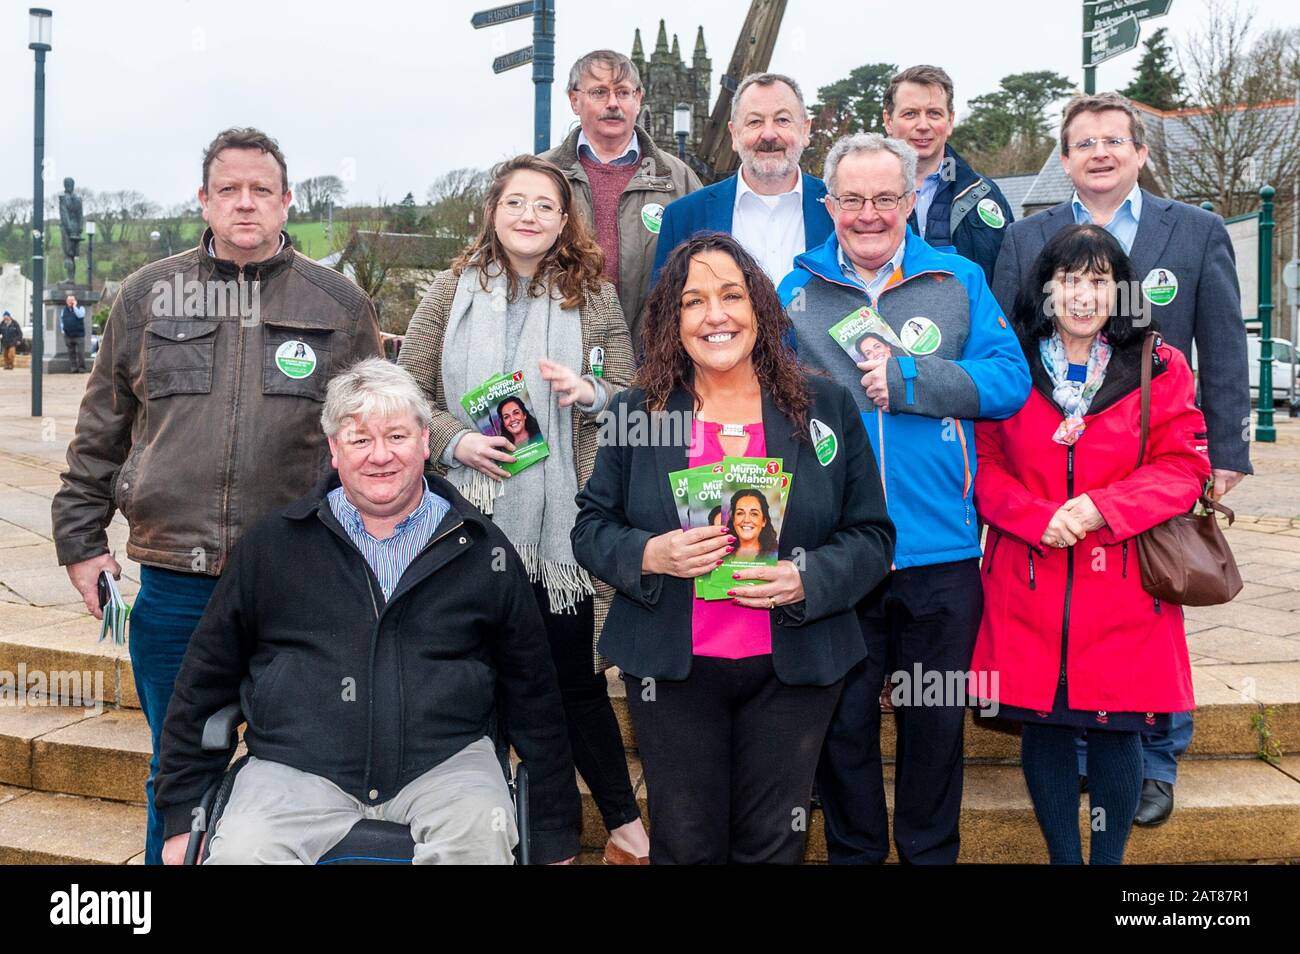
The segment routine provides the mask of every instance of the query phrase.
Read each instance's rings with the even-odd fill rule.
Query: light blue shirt
[[[1137,233],[1142,207],[1141,188],[1136,184],[1109,221],[1104,227],[1122,246],[1126,254],[1131,254],[1131,247]],[[1093,224],[1093,217],[1080,200],[1076,190],[1072,200],[1072,208],[1076,224]]]
[[[855,285],[863,290],[874,305],[894,273],[901,265],[907,241],[901,241],[892,258],[878,270],[874,278],[868,285],[845,254],[837,236],[836,244],[839,260],[843,274]]]
[[[415,510],[397,524],[389,537],[382,539],[373,538],[366,529],[360,512],[347,498],[341,486],[328,493],[328,500],[335,517],[362,554],[380,585],[386,602],[390,598],[404,572],[428,543],[436,528],[450,509],[449,502],[431,492],[423,477],[424,491],[423,498]]]
[[[634,132],[625,152],[607,164],[614,166],[623,166],[637,163],[640,158],[639,136]],[[580,130],[577,142],[577,152],[579,159],[587,157],[596,162],[601,162],[585,133]]]
[[[918,189],[915,210],[916,219],[920,236],[924,239],[927,226],[928,212],[939,187],[941,179],[941,172],[937,169],[935,172],[927,175]]]

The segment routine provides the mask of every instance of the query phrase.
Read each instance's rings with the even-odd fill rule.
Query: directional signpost
[[[1098,64],[1137,47],[1140,32],[1139,21],[1168,14],[1173,0],[1086,0],[1083,4],[1083,62],[1086,94],[1095,94],[1095,68]]]
[[[534,0],[527,0],[527,2],[514,3],[476,13],[471,19],[472,28],[479,29],[529,17],[534,13]]]
[[[493,71],[498,74],[532,62],[534,52],[533,47],[529,46],[495,58],[493,62]]]
[[[528,0],[476,12],[471,19],[472,28],[480,29],[531,17],[534,25],[532,45],[494,58],[492,68],[498,74],[531,63],[533,67],[533,81],[535,85],[534,134],[534,153],[541,153],[550,146],[550,98],[554,72],[554,38],[555,0]]]

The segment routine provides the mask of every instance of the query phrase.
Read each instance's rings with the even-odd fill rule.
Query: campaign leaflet
[[[869,306],[863,306],[850,314],[829,329],[829,334],[855,363],[880,358],[906,356],[911,353],[877,311]]]
[[[760,581],[735,581],[730,574],[738,570],[777,563],[777,544],[792,476],[784,471],[781,459],[725,457],[722,461],[668,474],[682,529],[710,526],[726,527],[737,540],[736,551],[724,558],[723,565],[695,579],[695,596],[707,600],[728,599],[727,592],[739,585],[757,585]]]
[[[724,463],[718,463],[691,468],[687,473],[689,527],[721,526],[721,515]],[[719,594],[715,592],[717,582],[711,572],[695,578],[695,593],[698,599],[727,599],[725,589]]]
[[[488,436],[504,436],[511,441],[515,448],[512,455],[516,458],[514,463],[501,462],[499,466],[509,474],[514,475],[549,456],[549,449],[532,410],[522,370],[495,375],[479,386],[470,390],[461,400],[462,406],[481,433]]]
[[[763,584],[762,580],[734,580],[731,575],[739,570],[776,565],[778,542],[793,475],[784,472],[781,459],[765,458],[725,457],[723,461],[721,504],[721,521],[737,539],[735,551],[724,558],[722,566],[715,569],[707,589],[725,594],[727,590],[739,586]]]
[[[682,530],[690,530],[689,501],[689,479],[692,469],[687,469],[670,473],[669,479],[677,512],[679,524]]]

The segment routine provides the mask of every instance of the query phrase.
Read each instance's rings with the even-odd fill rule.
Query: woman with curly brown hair
[[[762,268],[730,235],[704,232],[673,251],[649,300],[644,336],[645,359],[632,388],[616,396],[592,475],[580,496],[572,548],[580,564],[617,590],[598,648],[622,669],[648,790],[652,863],[796,863],[802,858],[814,768],[846,672],[866,654],[854,607],[889,571],[894,539],[875,463],[852,396],[842,385],[802,373],[786,340],[791,324]],[[725,525],[681,529],[668,473],[719,461],[725,456],[780,458],[792,481],[773,566],[739,570],[733,578],[761,582],[731,589],[728,601],[695,599],[693,580],[718,566],[738,542]]]
[[[574,761],[592,793],[611,836],[604,853],[607,863],[644,863],[649,844],[630,783],[622,740],[593,646],[612,594],[575,561],[569,535],[578,512],[574,501],[596,459],[597,417],[632,377],[633,359],[629,335],[614,288],[601,280],[602,254],[579,216],[572,216],[572,188],[558,167],[531,155],[520,155],[496,167],[485,201],[482,231],[446,272],[437,275],[410,322],[398,362],[415,376],[435,409],[430,429],[431,459],[469,501],[493,517],[520,555],[533,582],[557,669]],[[538,431],[549,447],[549,457],[511,476],[499,465],[514,461],[511,437],[480,434],[461,404],[462,396],[495,374],[522,370],[530,401],[529,436]]]

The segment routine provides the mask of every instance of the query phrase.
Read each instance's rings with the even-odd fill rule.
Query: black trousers
[[[84,336],[64,336],[67,346],[69,362],[69,371],[85,371],[84,348]]]
[[[608,831],[641,817],[629,778],[623,742],[608,694],[608,685],[604,673],[593,672],[593,648],[594,612],[592,600],[588,598],[577,603],[577,613],[556,614],[550,611],[548,598],[541,584],[535,582],[534,590],[543,618],[557,674],[575,766],[590,790]]]
[[[869,656],[849,673],[826,739],[818,771],[818,782],[825,818],[830,863],[881,863],[888,855],[889,831],[881,761],[879,700],[886,673],[902,672],[914,684],[917,663],[923,673],[938,672],[949,685],[949,673],[968,670],[981,618],[983,596],[977,559],[895,570],[857,607]],[[963,730],[965,710],[961,700],[944,700],[946,704],[919,704],[896,705],[894,717],[897,733],[894,796],[894,839],[903,863],[948,864],[956,862],[959,848],[959,818],[963,778]]]
[[[812,782],[822,739],[840,693],[841,683],[826,687],[784,685],[775,676],[770,654],[737,660],[695,656],[689,677],[681,681],[645,680],[625,674],[628,701],[645,775],[650,805],[651,864],[796,864],[802,861],[806,842]]]

